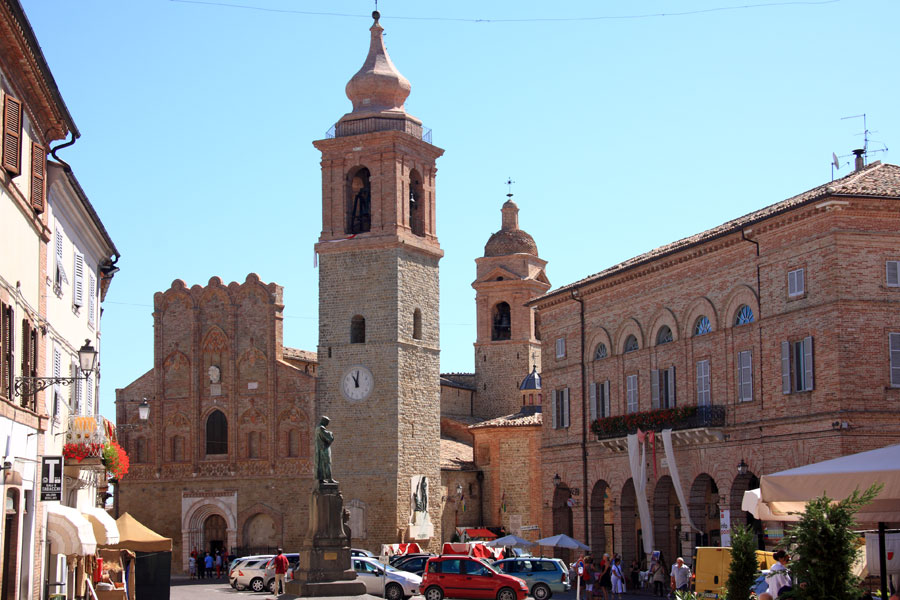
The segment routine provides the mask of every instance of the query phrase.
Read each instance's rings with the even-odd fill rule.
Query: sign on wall
[[[60,501],[62,493],[63,469],[63,456],[43,456],[41,459],[41,482],[40,501]]]
[[[731,534],[730,511],[729,509],[720,509],[720,523],[721,545],[723,547],[731,546]]]

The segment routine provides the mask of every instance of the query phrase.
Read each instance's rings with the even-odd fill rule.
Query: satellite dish
[[[838,158],[836,154],[834,153],[832,154],[833,158],[833,164],[835,168],[835,169],[839,170],[840,168],[840,163]]]

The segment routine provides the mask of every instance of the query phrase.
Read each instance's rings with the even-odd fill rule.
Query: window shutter
[[[813,339],[811,335],[803,339],[804,371],[804,390],[809,391],[814,389],[814,383],[813,379],[814,375],[813,354]]]
[[[782,394],[791,394],[791,384],[790,345],[789,341],[783,341],[781,344],[781,368],[782,390]]]
[[[88,273],[88,279],[89,283],[88,288],[89,297],[88,298],[88,321],[89,325],[94,326],[95,324],[96,300],[96,280],[93,273]]]
[[[750,351],[743,351],[743,376],[742,387],[743,395],[742,399],[746,401],[751,401],[753,397],[752,390],[752,357]]]
[[[56,272],[57,276],[55,284],[59,285],[68,284],[67,276],[64,269],[63,254],[64,243],[62,231],[58,226],[55,231],[55,243],[56,265]]]
[[[21,371],[23,377],[32,377],[30,360],[32,352],[29,346],[31,340],[30,325],[26,318],[22,323],[22,352]],[[29,405],[30,397],[23,395],[21,399],[21,405],[26,407]]]
[[[85,379],[85,406],[83,411],[85,415],[93,415],[93,401],[94,397],[93,382],[92,376],[88,374]]]
[[[44,147],[38,144],[33,142],[32,147],[31,174],[31,201],[32,207],[36,212],[40,213],[44,211],[45,196],[45,179],[46,151]]]
[[[798,271],[789,271],[788,276],[788,295],[793,296],[797,294],[796,275]]]
[[[659,409],[660,407],[659,373],[660,372],[654,368],[651,372],[651,391],[652,409]]]
[[[590,422],[596,421],[598,417],[597,413],[598,411],[598,384],[595,382],[590,382]]]
[[[551,390],[551,429],[557,429],[558,427],[557,393],[557,390]]]
[[[805,291],[805,283],[804,278],[805,274],[805,270],[801,268],[796,271],[797,275],[796,277],[797,281],[796,283],[797,287],[797,294],[802,295]]]
[[[608,379],[601,385],[603,386],[602,407],[604,417],[608,417],[611,416],[610,407],[610,383]]]
[[[564,398],[563,411],[564,418],[563,427],[568,428],[570,425],[570,411],[569,392],[569,388],[565,388],[563,391]]]
[[[900,286],[900,261],[886,261],[886,284],[891,287],[896,287]]]
[[[665,372],[667,380],[667,389],[666,408],[674,408],[676,405],[675,382],[675,366],[672,366]]]
[[[900,333],[889,333],[889,340],[890,368],[890,376],[891,386],[896,387],[900,387]]]
[[[21,112],[21,102],[8,94],[4,94],[4,107],[2,153],[2,168],[15,175],[20,174],[21,164],[21,129],[22,125]]]
[[[76,252],[74,262],[73,304],[77,307],[80,307],[84,305],[84,258],[83,254]]]

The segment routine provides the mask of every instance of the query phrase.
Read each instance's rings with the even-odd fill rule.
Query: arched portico
[[[190,492],[184,492],[182,504],[182,561],[185,572],[187,572],[189,553],[195,549],[199,552],[209,551],[209,542],[220,541],[228,550],[237,546],[237,510],[235,493],[224,492],[219,496],[207,495],[209,492],[197,492],[194,498]],[[212,535],[220,536],[224,527],[224,536],[206,539]],[[214,516],[220,519],[209,519]]]

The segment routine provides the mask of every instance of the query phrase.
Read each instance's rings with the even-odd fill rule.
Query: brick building
[[[547,533],[569,533],[589,543],[595,551],[616,550],[628,561],[640,554],[641,538],[653,537],[652,549],[661,549],[669,560],[679,555],[689,558],[695,545],[720,543],[728,511],[732,525],[748,520],[740,508],[742,495],[763,474],[890,444],[900,439],[900,252],[900,166],[877,163],[864,167],[860,158],[856,172],[707,231],[667,245],[560,288],[530,302],[541,316],[545,405],[542,451],[543,524]],[[637,451],[632,469],[626,433],[639,425],[650,431],[672,428],[670,453],[660,435],[646,441],[645,480]],[[762,534],[765,524],[751,523]]]

